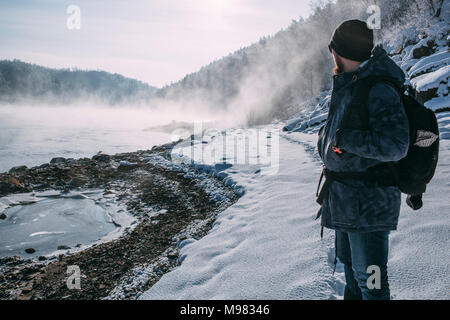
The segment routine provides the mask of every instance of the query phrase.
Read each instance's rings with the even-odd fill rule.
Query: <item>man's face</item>
[[[332,49],[333,59],[334,57],[335,66],[334,70],[333,70],[336,75],[341,73],[344,72],[344,66],[341,57],[333,50]]]

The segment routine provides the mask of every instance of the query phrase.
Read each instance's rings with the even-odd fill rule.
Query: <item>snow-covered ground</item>
[[[181,250],[182,265],[166,275],[142,297],[149,299],[297,299],[312,298],[327,299],[335,296],[341,285],[339,278],[332,278],[328,255],[331,250],[332,238],[320,242],[319,225],[313,219],[318,208],[313,199],[317,177],[320,173],[321,166],[311,153],[299,144],[280,138],[279,142],[280,165],[278,174],[272,175],[260,175],[255,165],[236,165],[224,171],[237,183],[245,187],[246,193],[237,203],[220,214],[214,227],[207,236],[198,241],[189,241]]]
[[[320,240],[320,222],[313,220],[319,207],[315,202],[315,193],[322,164],[316,150],[317,132],[321,124],[326,121],[331,92],[325,91],[319,96],[317,105],[304,107],[287,123],[259,128],[262,137],[271,136],[271,155],[279,154],[278,171],[264,175],[255,163],[265,157],[258,158],[253,150],[249,150],[238,143],[237,154],[231,151],[232,157],[225,156],[223,160],[232,163],[244,150],[251,155],[248,164],[236,164],[226,166],[218,173],[245,193],[239,201],[220,214],[213,228],[207,236],[197,241],[189,239],[181,243],[180,266],[166,274],[149,290],[142,295],[140,299],[339,299],[343,297],[344,280],[343,267],[339,262],[336,274],[332,275],[334,254],[334,231],[325,230],[324,239]],[[433,91],[435,97],[424,104],[438,113],[441,143],[440,161],[436,174],[424,197],[424,208],[415,212],[403,203],[398,230],[391,233],[390,245],[389,273],[392,297],[396,299],[450,299],[450,276],[450,225],[448,192],[450,176],[450,100],[448,96],[449,80],[449,53],[448,48],[450,21],[445,19],[430,25],[420,33],[410,28],[394,33],[394,41],[386,39],[385,46],[396,62],[410,78],[410,84],[423,96]],[[213,144],[218,151],[224,149],[219,135],[195,141],[194,151],[180,152],[198,164],[207,164],[211,157]],[[244,136],[256,136],[254,131],[229,130],[229,141],[239,141]],[[433,45],[433,53],[418,59],[413,52],[429,45]],[[415,40],[414,44],[405,45],[405,39]],[[262,139],[259,147],[264,147],[266,140]]]
[[[325,231],[324,240],[320,240],[320,223],[313,220],[319,206],[314,201],[317,181],[321,170],[321,163],[315,150],[316,134],[296,133],[287,134],[283,133],[279,136],[279,150],[280,160],[278,173],[270,175],[261,175],[254,165],[235,165],[223,171],[239,185],[245,188],[246,193],[238,202],[220,214],[214,227],[207,236],[197,241],[189,239],[181,244],[180,266],[165,275],[148,291],[142,295],[140,299],[340,299],[343,294],[344,279],[342,265],[338,265],[336,274],[332,276],[332,263],[334,255],[333,231]],[[450,299],[449,256],[450,204],[447,198],[450,176],[450,141],[442,141],[441,160],[436,175],[424,199],[425,208],[416,213],[403,205],[398,231],[392,233],[389,268],[393,298],[399,299]],[[275,135],[271,139],[278,140]]]

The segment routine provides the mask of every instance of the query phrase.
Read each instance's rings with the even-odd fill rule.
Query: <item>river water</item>
[[[171,134],[146,130],[150,127],[166,124],[172,120],[170,114],[163,115],[155,113],[148,109],[60,107],[18,107],[0,106],[0,172],[4,172],[15,166],[24,165],[31,167],[46,163],[55,157],[76,158],[91,157],[100,151],[109,154],[151,149],[155,145],[170,142]]]

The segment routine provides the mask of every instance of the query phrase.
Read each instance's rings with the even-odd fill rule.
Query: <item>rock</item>
[[[8,173],[22,173],[28,169],[27,166],[23,165],[24,166],[17,166],[10,169]]]
[[[3,213],[1,214],[0,215],[0,220],[4,220],[8,217]]]
[[[38,259],[40,261],[45,261],[46,259],[46,257],[44,256],[39,256]]]
[[[71,188],[77,188],[82,186],[89,181],[87,180],[89,179],[82,177],[73,177],[68,183],[67,185]]]
[[[241,197],[245,195],[245,191],[246,192],[244,187],[240,186],[239,186],[235,188],[235,192],[239,198],[240,197]]]
[[[133,163],[126,161],[120,161],[120,162],[119,166],[117,170],[120,171],[128,171],[134,169],[138,167],[138,165],[137,163]]]
[[[98,154],[93,156],[92,159],[93,160],[101,162],[109,162],[111,158],[112,157],[106,154],[100,153]]]
[[[168,253],[167,256],[168,259],[178,259],[178,253],[172,252],[170,253]]]
[[[67,250],[72,249],[68,246],[64,245],[61,245],[57,247],[57,250]]]
[[[57,158],[53,158],[50,162],[52,164],[56,164],[63,163],[67,160],[65,158],[61,157],[55,157]]]
[[[228,174],[224,172],[220,172],[216,175],[219,180],[222,180],[226,178],[227,176],[228,178]]]
[[[70,192],[70,187],[69,186],[65,186],[62,191],[63,194],[66,194]]]
[[[222,163],[216,164],[215,163],[214,170],[218,172],[226,170],[232,167],[232,164],[228,163],[224,163],[226,162]]]
[[[419,59],[423,57],[431,55],[433,52],[431,51],[433,50],[428,47],[422,46],[422,47],[414,49],[413,52],[413,56],[415,59]]]
[[[10,185],[8,183],[1,181],[0,182],[0,194],[6,194],[10,192]]]
[[[438,90],[437,88],[433,88],[431,89],[426,91],[420,92],[422,91],[416,91],[416,97],[419,102],[424,103],[438,96]]]
[[[423,57],[429,56],[434,53],[433,46],[435,45],[434,41],[428,41],[427,46],[423,46],[415,49],[413,51],[413,56],[415,59],[419,59]]]
[[[33,288],[33,285],[31,284],[27,286],[23,288],[22,287],[21,293],[23,294],[27,294],[31,292]]]
[[[112,223],[113,223],[115,227],[121,227],[121,225],[117,223],[117,222],[113,220]]]
[[[23,186],[17,178],[13,177],[11,177],[9,181],[9,183],[13,186],[17,187],[18,188],[23,188]]]
[[[32,254],[36,252],[37,251],[33,248],[29,248],[25,249],[25,252],[29,254]]]

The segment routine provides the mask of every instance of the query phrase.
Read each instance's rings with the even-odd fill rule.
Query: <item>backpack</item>
[[[429,184],[435,173],[438,161],[439,151],[439,131],[438,122],[435,113],[431,110],[427,108],[415,98],[414,89],[410,86],[399,87],[394,78],[379,76],[367,77],[356,82],[356,94],[350,109],[355,108],[364,126],[369,128],[369,122],[368,99],[370,90],[376,83],[383,82],[391,85],[399,92],[409,121],[410,139],[410,146],[406,157],[397,162],[385,163],[381,164],[395,169],[396,181],[401,192],[408,195],[407,204],[415,210],[422,208],[422,194],[425,193],[427,184]],[[347,126],[348,118],[348,114],[343,121],[343,127]]]

